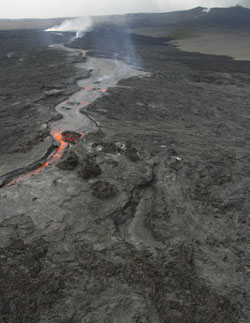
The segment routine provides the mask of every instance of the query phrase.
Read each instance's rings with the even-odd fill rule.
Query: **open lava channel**
[[[51,131],[51,135],[55,140],[59,144],[53,144],[41,159],[31,164],[26,167],[15,170],[0,177],[0,188],[8,187],[17,183],[24,179],[40,173],[43,169],[53,164],[61,158],[66,148],[70,145],[76,144],[84,135],[83,133],[80,133],[68,131],[61,132]]]

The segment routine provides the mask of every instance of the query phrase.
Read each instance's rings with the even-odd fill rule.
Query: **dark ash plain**
[[[184,52],[167,43],[167,39],[129,35],[142,68],[151,75],[121,80],[117,87],[109,89],[107,94],[90,105],[85,112],[98,122],[99,129],[71,148],[56,167],[51,167],[35,177],[0,191],[1,204],[0,217],[0,288],[0,321],[7,323],[27,322],[56,323],[100,322],[167,323],[249,322],[250,312],[250,252],[249,243],[250,141],[249,109],[250,61],[235,61],[229,57]],[[54,106],[75,92],[75,79],[79,76],[72,59],[63,52],[48,49],[46,45],[57,40],[34,43],[33,49],[23,45],[28,36],[35,40],[42,31],[0,31],[1,44],[6,44],[6,50],[0,61],[1,160],[12,158],[13,154],[28,154],[39,143],[43,143],[49,132],[41,126],[55,116]],[[78,41],[69,46],[94,50],[90,55],[126,58],[120,46],[110,48],[109,42],[102,41],[110,36],[110,26],[89,33],[85,39]],[[45,92],[54,88],[63,89],[56,97]],[[16,35],[21,44],[11,40]],[[10,52],[15,53],[11,58],[5,56]]]

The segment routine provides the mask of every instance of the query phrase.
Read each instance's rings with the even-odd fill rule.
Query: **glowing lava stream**
[[[20,176],[12,181],[5,185],[7,187],[15,184],[26,178],[28,178],[36,174],[39,174],[42,170],[43,169],[51,165],[62,157],[63,153],[70,143],[72,144],[77,142],[79,140],[84,137],[83,133],[79,134],[77,139],[75,135],[69,132],[68,132],[64,137],[62,133],[55,131],[51,131],[51,136],[60,144],[53,155],[43,164],[36,169],[36,170],[28,172],[27,174]]]
[[[50,164],[54,161],[61,158],[65,149],[67,148],[68,144],[67,142],[63,141],[63,137],[62,133],[54,131],[51,131],[51,133],[52,137],[60,143],[60,146],[59,146],[54,154],[46,164]]]

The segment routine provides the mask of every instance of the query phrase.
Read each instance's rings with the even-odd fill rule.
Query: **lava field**
[[[127,323],[248,323],[250,319],[250,214],[250,125],[249,121],[250,101],[250,61],[238,61],[226,56],[181,51],[173,45],[168,37],[137,34],[139,17],[131,31],[106,24],[104,28],[96,28],[83,38],[71,42],[72,35],[54,36],[39,30],[0,31],[1,48],[0,63],[0,187],[0,322],[7,323],[80,323],[112,322]]]

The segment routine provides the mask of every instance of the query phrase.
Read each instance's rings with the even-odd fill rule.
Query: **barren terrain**
[[[237,60],[250,60],[250,33],[246,32],[245,33],[229,31],[230,32],[223,32],[217,33],[204,33],[196,37],[186,39],[178,40],[173,41],[172,43],[181,49],[185,51],[192,52],[198,52],[206,54],[223,55],[229,56],[234,58]]]
[[[250,61],[234,61],[229,57],[181,51],[170,44],[167,39],[132,34],[120,26],[111,28],[108,23],[104,28],[96,27],[82,39],[68,43],[72,35],[64,35],[62,39],[49,38],[41,31],[3,31],[0,35],[5,52],[0,61],[1,77],[0,110],[1,114],[0,173],[2,183],[9,171],[14,179],[17,169],[26,177],[0,189],[0,289],[0,321],[6,323],[38,322],[45,323],[94,323],[99,322],[130,323],[204,323],[209,322],[248,323],[250,315],[250,251],[249,244],[250,140],[249,107]],[[70,131],[85,132],[85,136],[64,149],[63,156],[45,167],[38,173],[28,177],[30,163],[41,160],[39,154],[59,143],[51,140],[50,131],[60,125]],[[68,123],[74,109],[79,117]],[[35,41],[26,42],[28,36]]]

